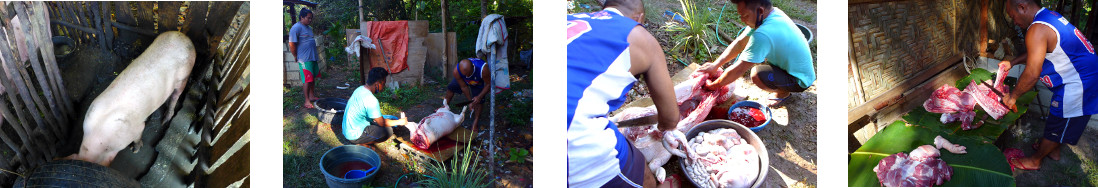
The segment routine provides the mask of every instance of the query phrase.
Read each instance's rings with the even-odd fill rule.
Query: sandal
[[[792,97],[792,95],[782,98],[770,98],[767,100],[774,101],[770,104],[766,106],[770,107],[780,107],[785,105],[790,97]]]
[[[1009,158],[1008,161],[1013,173],[1014,169],[1027,170],[1040,170],[1036,168],[1027,168],[1020,162],[1019,161],[1020,158]]]
[[[1012,172],[1016,169],[1027,170],[1038,170],[1035,168],[1027,168],[1017,160],[1021,159],[1020,158],[1024,157],[1024,155],[1021,150],[1013,148],[1008,148],[1003,151],[1004,156],[1006,157],[1011,168]]]

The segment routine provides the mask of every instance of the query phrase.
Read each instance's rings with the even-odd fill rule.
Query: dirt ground
[[[813,86],[801,93],[794,93],[783,106],[771,109],[776,120],[762,130],[756,133],[765,143],[770,161],[768,172],[763,187],[815,187],[817,183],[817,122],[816,118],[817,112],[817,100],[816,87]],[[737,93],[747,93],[747,100],[759,101],[767,98],[767,93],[748,83],[737,80]],[[673,176],[680,180],[684,180],[685,176],[680,167],[681,158],[673,157],[673,159],[662,167],[669,170],[668,175]],[[688,182],[683,182],[681,186],[686,187],[694,187]]]
[[[1063,145],[1060,152],[1061,158],[1058,162],[1046,157],[1042,162],[1040,170],[1032,171],[1017,170],[1013,172],[1017,185],[1021,187],[1034,186],[1042,186],[1059,187],[1063,186],[1074,187],[1091,187],[1098,186],[1098,144],[1098,123],[1098,119],[1092,118],[1076,145]],[[1045,121],[1042,117],[1047,110],[1047,106],[1042,108],[1039,101],[1047,102],[1051,93],[1042,93],[1043,99],[1039,97],[1030,106],[1029,110],[1016,125],[1012,125],[997,141],[996,145],[1002,149],[1009,148],[1021,149],[1028,156],[1036,152],[1031,145],[1042,139]]]
[[[816,163],[817,145],[817,115],[817,100],[816,87],[814,86],[801,93],[794,93],[786,104],[772,110],[777,121],[785,121],[772,123],[756,134],[763,139],[769,153],[770,167],[763,187],[815,187],[817,183],[817,167]],[[665,10],[680,11],[682,5],[676,0],[658,0],[656,1],[646,1],[646,27],[657,39],[666,50],[671,46],[670,41],[674,33],[658,28],[669,20],[661,15]],[[817,33],[815,21],[816,3],[813,1],[801,0],[774,1],[776,6],[790,14],[796,23],[807,26],[813,33]],[[746,100],[753,100],[758,101],[769,98],[767,93],[749,83],[745,83],[741,80],[737,81],[738,86],[737,93],[743,92],[747,95]],[[674,156],[671,161],[662,167],[668,170],[668,176],[675,176],[680,180],[686,180],[679,163],[681,159]],[[636,85],[630,93],[630,101],[646,97],[647,92],[644,85],[641,83]],[[668,56],[669,68],[673,75],[688,67],[679,61]],[[725,1],[715,1],[708,7],[726,7],[734,10],[734,5]],[[812,17],[800,17],[792,15],[791,11],[799,11]],[[688,182],[683,182],[681,186],[686,187],[694,187]],[[809,45],[815,50],[815,39]],[[720,53],[725,48],[721,47],[715,53]],[[735,32],[725,33],[734,37]],[[704,62],[692,62],[700,64]]]
[[[497,94],[497,122],[494,148],[489,148],[488,119],[488,113],[481,114],[477,137],[471,145],[479,151],[480,163],[478,168],[487,169],[494,167],[495,172],[489,181],[501,187],[529,187],[532,183],[532,131],[529,120],[518,122],[507,121],[500,110],[513,104],[504,103],[501,95],[511,95],[518,100],[531,101],[532,96],[529,92],[531,80],[518,78],[529,78],[529,70],[512,68],[512,89]],[[325,184],[323,176],[319,170],[318,162],[323,153],[334,147],[351,143],[337,135],[341,128],[322,123],[317,119],[315,110],[302,108],[303,99],[300,87],[284,87],[284,113],[283,122],[284,138],[283,143],[284,187],[312,187]],[[414,181],[425,179],[414,172],[414,165],[424,165],[411,160],[406,160],[408,155],[398,151],[395,146],[401,142],[395,138],[384,142],[365,146],[379,152],[383,163],[371,186],[415,186]],[[319,79],[316,91],[319,98],[331,97],[348,98],[355,87],[358,87],[354,66],[330,65]],[[418,101],[408,106],[392,106],[404,112],[410,121],[418,121],[438,109],[445,91],[445,85],[436,78],[430,78],[421,88],[423,93],[413,95],[411,100]],[[522,148],[531,151],[524,161],[518,162],[508,161],[507,151],[512,148]],[[409,132],[406,128],[398,127],[394,129],[394,136],[407,140]],[[469,129],[472,124],[471,115],[467,115],[462,127]],[[456,95],[453,101],[468,101],[463,95]],[[352,86],[347,89],[337,89],[336,86],[342,86],[345,82]],[[489,149],[495,149],[495,157],[490,154]],[[396,99],[378,98],[383,102]],[[490,163],[494,157],[495,165]]]

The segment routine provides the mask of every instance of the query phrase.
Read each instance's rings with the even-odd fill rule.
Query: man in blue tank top
[[[568,15],[566,27],[567,61],[567,141],[568,183],[570,187],[647,187],[656,186],[656,180],[646,165],[644,155],[618,131],[617,126],[606,117],[625,102],[626,94],[637,80],[638,76],[643,75],[659,115],[657,128],[665,133],[664,139],[683,138],[682,134],[674,129],[679,120],[673,87],[662,50],[655,38],[637,22],[643,22],[644,9],[641,0],[606,0],[602,11]],[[675,149],[682,142],[668,142]]]
[[[453,77],[447,87],[445,97],[446,101],[451,101],[455,93],[461,93],[472,101],[469,106],[473,111],[474,118],[471,130],[475,132],[482,110],[479,106],[490,89],[491,71],[483,71],[488,69],[488,64],[482,60],[477,58],[468,58],[460,61],[453,69],[451,73]]]
[[[1025,32],[1025,40],[1027,52],[1010,61],[1004,61],[999,64],[1025,65],[1016,87],[1010,94],[1003,97],[1003,101],[1010,109],[1015,109],[1015,102],[1018,97],[1032,89],[1037,82],[1041,82],[1053,92],[1049,111],[1050,115],[1047,120],[1042,141],[1034,146],[1038,152],[1024,158],[1013,159],[1009,161],[1013,167],[1028,170],[1039,170],[1043,158],[1047,157],[1059,161],[1061,145],[1065,143],[1075,145],[1080,138],[1092,114],[1098,113],[1098,58],[1092,45],[1066,18],[1055,12],[1041,7],[1038,2],[1031,0],[1006,0],[1006,11],[1016,25],[1022,28],[1027,28]]]

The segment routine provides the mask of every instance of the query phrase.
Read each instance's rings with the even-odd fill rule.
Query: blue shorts
[[[605,184],[601,187],[639,187],[643,186],[645,168],[647,168],[644,154],[634,146],[632,142],[626,141],[630,153],[628,159],[624,161],[619,161],[620,165],[621,174]]]
[[[459,83],[457,83],[458,79],[451,79],[451,82],[448,84],[447,89],[452,92],[455,93],[460,94],[464,94],[461,88]],[[479,95],[480,93],[484,88],[485,84],[481,84],[476,86],[466,84],[470,87],[470,92],[472,96],[467,96],[467,98],[471,99],[475,96]]]
[[[1090,120],[1091,115],[1086,115],[1072,118],[1065,118],[1053,116],[1049,116],[1046,121],[1046,125],[1044,129],[1044,138],[1053,141],[1063,144],[1065,143],[1075,145],[1080,138]]]
[[[789,92],[802,92],[807,89],[801,87],[797,78],[792,76],[786,71],[778,67],[767,64],[759,64],[754,67],[752,71],[754,74],[761,78],[762,84],[769,88]]]

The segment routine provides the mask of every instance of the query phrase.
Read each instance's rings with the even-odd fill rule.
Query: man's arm
[[[726,70],[721,76],[714,80],[710,80],[706,83],[705,87],[710,90],[716,90],[735,81],[743,75],[754,66],[757,64],[741,60],[734,64],[730,70]]]
[[[469,100],[474,100],[471,96],[471,91],[470,87],[466,84],[464,80],[459,74],[460,72],[459,67],[461,66],[455,66],[452,73],[453,77],[458,84],[461,91],[462,91],[463,95],[469,98]],[[459,60],[459,64],[461,63]]]
[[[667,66],[666,60],[662,50],[655,38],[647,31],[641,27],[637,26],[631,32],[628,38],[630,45],[630,53],[632,65],[630,72],[635,75],[640,74],[644,74],[645,80],[651,96],[658,112],[658,129],[662,131],[673,130],[677,125],[679,121],[679,112],[672,83]]]
[[[732,43],[732,46],[727,47],[725,51],[717,58],[712,62],[706,63],[701,66],[698,70],[702,72],[710,72],[712,75],[717,69],[717,67],[720,67],[731,60],[739,55],[746,47],[749,40],[750,40],[749,31],[745,29]]]
[[[401,125],[406,125],[407,123],[407,118],[403,116],[405,115],[402,112],[401,117],[401,119],[394,120],[388,119],[386,119],[383,117],[374,118],[374,121],[379,123],[378,124],[385,127],[389,127]]]
[[[294,58],[294,62],[297,62],[297,57],[296,42],[289,42],[289,48],[291,53]]]
[[[491,87],[495,87],[492,85],[493,81],[491,75],[491,70],[486,71],[482,70],[482,79],[485,83],[481,83],[485,85],[479,93],[478,96],[475,97],[475,101],[479,102],[483,100],[484,96],[488,93]]]
[[[289,34],[289,49],[291,53],[291,54],[294,58],[294,62],[297,62],[298,58],[297,57],[297,53],[296,47],[297,49],[297,41],[301,40],[299,38],[298,40],[298,35],[297,35],[299,31],[296,27],[291,27]]]
[[[1008,95],[1003,97],[1004,104],[1011,109],[1016,109],[1015,105],[1016,99],[1033,88],[1038,80],[1043,64],[1049,41],[1048,35],[1052,32],[1046,25],[1036,24],[1027,31],[1025,42],[1027,51],[1025,55],[1021,56],[1014,61],[1019,61],[1024,58],[1026,66],[1018,80],[1017,84],[1013,91]]]

